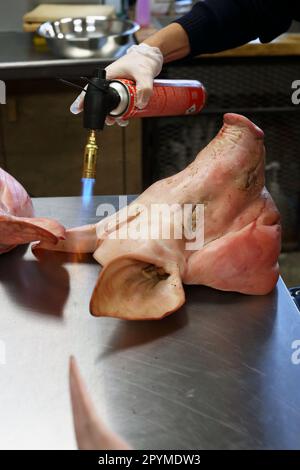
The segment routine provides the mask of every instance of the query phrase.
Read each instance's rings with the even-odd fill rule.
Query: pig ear
[[[78,447],[81,450],[124,450],[130,448],[127,443],[120,438],[114,433],[108,429],[101,419],[97,415],[96,411],[91,401],[80,373],[75,359],[71,356],[69,370],[70,390],[74,423],[75,431]]]
[[[54,244],[57,243],[59,239],[63,239],[65,235],[65,231],[64,227],[54,220],[39,218],[29,218],[17,217],[9,215],[2,215],[0,218],[0,237],[1,245],[14,246],[29,243],[34,241],[43,240]]]
[[[178,309],[185,302],[185,296],[182,284],[178,265],[174,262],[163,265],[155,264],[150,260],[141,257],[126,255],[116,258],[105,266],[101,272],[93,292],[90,304],[90,310],[93,315],[98,316],[110,316],[135,320],[160,319]]]

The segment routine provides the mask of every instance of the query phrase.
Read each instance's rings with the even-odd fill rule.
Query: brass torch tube
[[[85,148],[84,155],[83,172],[82,176],[83,178],[94,179],[96,178],[96,167],[98,151],[98,147],[96,139],[96,132],[93,130],[91,130],[88,139],[87,144]]]

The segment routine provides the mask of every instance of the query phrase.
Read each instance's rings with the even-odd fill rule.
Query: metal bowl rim
[[[70,23],[76,20],[86,20],[87,18],[91,18],[98,19],[99,22],[108,22],[106,21],[115,22],[119,22],[127,24],[131,26],[131,28],[124,32],[119,34],[109,34],[104,36],[99,34],[99,37],[121,37],[131,35],[135,33],[140,29],[140,25],[135,22],[131,20],[125,19],[127,20],[122,20],[118,18],[105,18],[102,16],[97,16],[89,15],[85,17],[77,17],[71,18],[69,17],[61,18],[58,20],[51,21],[47,21],[43,23],[38,27],[37,32],[41,37],[48,39],[63,40],[68,40],[64,37],[60,38],[56,36],[52,38],[46,34],[44,30],[47,26],[52,25],[57,22],[61,22],[63,21],[66,23],[68,19]],[[92,39],[86,36],[85,40],[91,40]]]

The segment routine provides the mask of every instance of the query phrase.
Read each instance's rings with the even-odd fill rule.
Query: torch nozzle
[[[83,171],[82,177],[86,179],[95,179],[96,177],[96,165],[97,161],[98,147],[96,139],[96,131],[92,130],[89,135],[87,144],[85,148],[84,154],[84,158]]]

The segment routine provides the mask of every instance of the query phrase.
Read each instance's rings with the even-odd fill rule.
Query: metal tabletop
[[[75,77],[85,73],[91,73],[97,65],[106,66],[114,60],[114,58],[108,59],[94,58],[78,59],[58,58],[49,50],[45,47],[40,49],[34,45],[33,39],[34,33],[16,32],[0,32],[0,79],[4,80],[15,79],[52,78],[62,75],[66,77]]]
[[[0,447],[4,449],[76,449],[73,429],[68,386],[68,357],[74,354],[98,410],[112,428],[126,438],[137,449],[283,449],[300,448],[300,372],[295,347],[300,339],[300,316],[282,280],[270,295],[260,297],[221,292],[200,286],[186,287],[187,302],[182,309],[161,321],[132,322],[109,318],[93,318],[88,311],[89,299],[100,268],[91,258],[84,258],[78,263],[68,262],[54,269],[46,263],[39,263],[25,246],[0,256],[0,397]],[[47,198],[34,200],[37,215],[55,217],[68,227],[96,220],[95,209],[100,202],[116,202],[116,197],[95,197],[92,206],[87,212],[81,211],[81,198]]]

